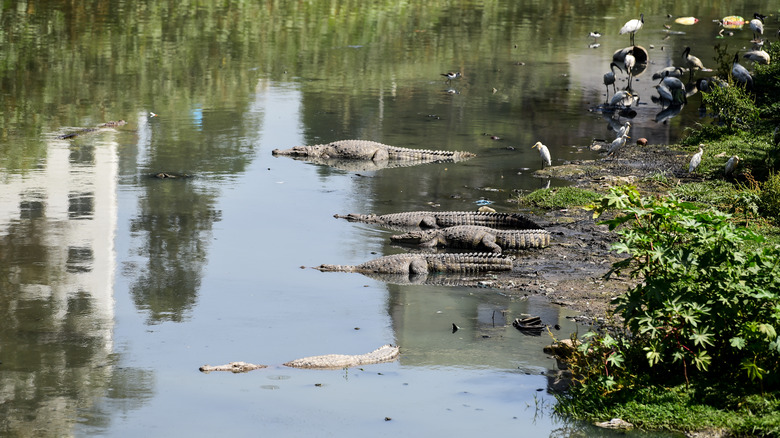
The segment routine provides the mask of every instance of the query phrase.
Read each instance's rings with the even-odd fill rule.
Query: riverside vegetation
[[[682,431],[708,431],[717,436],[780,436],[780,232],[780,137],[780,65],[755,65],[753,90],[746,90],[730,81],[730,87],[715,88],[702,99],[715,123],[693,126],[678,147],[685,151],[695,151],[700,143],[705,143],[705,156],[698,170],[705,178],[699,182],[666,186],[665,193],[645,197],[633,186],[615,186],[588,208],[620,237],[612,249],[628,256],[613,265],[608,277],[626,272],[638,282],[614,301],[609,323],[584,335],[572,334],[575,348],[560,356],[572,369],[572,386],[558,397],[557,413],[590,422],[620,418],[642,428]],[[738,155],[743,161],[733,178],[723,174],[724,157]],[[728,47],[717,49],[721,78],[727,78],[730,68]],[[780,59],[780,42],[766,49],[774,59]]]

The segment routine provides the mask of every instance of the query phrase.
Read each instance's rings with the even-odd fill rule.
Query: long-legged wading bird
[[[633,48],[625,55],[624,60],[624,65],[626,69],[628,76],[628,89],[631,90],[632,74],[632,70],[636,63],[636,59],[633,54]]]
[[[626,143],[629,136],[623,133],[623,135],[615,139],[612,143],[607,153],[607,157],[612,156],[614,160],[616,158],[618,151],[625,146]]]
[[[690,161],[688,173],[693,173],[697,167],[698,167],[701,162],[703,151],[702,145],[699,146],[698,152],[693,155]]]
[[[551,166],[551,158],[550,153],[548,149],[545,145],[540,142],[536,142],[531,148],[538,148],[542,161],[542,167],[543,169],[546,163],[547,166]]]
[[[735,155],[730,158],[727,162],[725,166],[724,173],[727,176],[731,175],[734,171],[736,168],[740,160],[738,156]]]
[[[766,16],[758,13],[754,13],[754,18],[748,23],[753,33],[754,40],[758,40],[763,35],[764,27],[764,20]]]
[[[731,69],[732,76],[736,81],[742,83],[748,88],[752,88],[753,82],[752,77],[748,71],[745,67],[739,64],[739,53],[735,54],[732,70]]]
[[[685,61],[690,73],[689,77],[689,81],[691,81],[693,76],[694,70],[704,70],[705,68],[701,60],[697,57],[690,54],[690,47],[686,47],[682,55]]]
[[[612,107],[630,107],[633,103],[633,95],[629,91],[621,90],[616,92],[611,100],[609,104]]]
[[[643,26],[644,21],[643,14],[640,14],[640,19],[634,19],[630,20],[624,24],[624,26],[620,29],[619,34],[630,33],[630,44],[634,47],[634,37],[636,32],[640,30]]]
[[[604,74],[603,79],[604,84],[606,88],[607,94],[607,99],[609,95],[608,93],[609,85],[613,85],[613,94],[616,90],[615,82],[616,78],[614,70],[617,67],[620,71],[620,67],[616,63],[612,62],[610,65],[610,72]]]
[[[666,77],[675,77],[679,78],[682,76],[683,70],[681,67],[670,66],[660,70],[653,74],[652,77],[653,80],[661,80]]]
[[[446,78],[447,78],[447,82],[450,83],[454,79],[460,78],[461,77],[461,73],[459,72],[450,72],[441,74],[443,76]]]
[[[620,137],[624,135],[628,135],[629,132],[631,127],[631,123],[627,120],[624,125],[617,131],[617,137]]]

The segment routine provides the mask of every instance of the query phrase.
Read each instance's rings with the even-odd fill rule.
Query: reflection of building
[[[115,265],[114,236],[117,223],[117,143],[106,138],[114,133],[109,131],[69,140],[51,139],[47,145],[47,157],[37,168],[24,174],[5,174],[0,185],[0,267],[0,357],[3,371],[0,377],[0,435],[36,433],[66,436],[80,413],[90,408],[97,396],[104,395],[113,375],[112,361],[114,312],[113,292]]]

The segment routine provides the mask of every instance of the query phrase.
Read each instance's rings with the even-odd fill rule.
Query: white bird
[[[630,107],[638,102],[639,96],[624,90],[620,90],[615,94],[611,100],[609,105],[612,107],[619,107],[626,108]]]
[[[612,62],[610,65],[610,72],[606,73],[603,77],[603,81],[607,91],[607,98],[608,96],[608,91],[609,85],[613,85],[613,93],[616,92],[615,81],[616,80],[614,69],[616,66],[619,70],[620,68],[616,63]]]
[[[745,53],[743,57],[755,63],[767,65],[770,64],[771,58],[767,52],[763,50],[752,50]]]
[[[542,168],[544,168],[544,165],[551,166],[551,158],[550,153],[547,147],[540,142],[536,142],[531,148],[538,148],[542,161]]]
[[[727,162],[725,166],[725,174],[726,176],[731,175],[737,166],[740,160],[738,156],[735,155],[730,158]]]
[[[697,167],[698,167],[701,162],[703,151],[702,145],[700,145],[698,152],[694,154],[692,158],[691,159],[689,166],[689,173],[693,173]]]
[[[619,150],[624,147],[627,141],[630,137],[624,134],[614,140],[611,145],[607,153],[607,156],[611,156],[616,157]]]
[[[763,34],[764,28],[764,23],[763,21],[766,16],[758,13],[754,13],[754,19],[751,20],[749,24],[750,27],[753,32],[754,40],[758,40]]]
[[[632,74],[632,70],[636,63],[636,59],[633,55],[633,50],[630,50],[625,56],[623,61],[628,75],[628,88],[631,89]]]
[[[690,72],[689,81],[692,80],[694,70],[706,70],[701,60],[697,57],[690,54],[690,47],[686,47],[682,55]]]
[[[617,137],[621,137],[625,135],[628,135],[629,132],[631,127],[631,123],[627,120],[624,125],[620,127],[620,128],[617,132]]]
[[[596,31],[591,31],[588,36],[594,38],[594,42],[599,38],[602,36],[600,32]]]
[[[634,43],[634,36],[636,32],[640,30],[643,26],[644,21],[643,14],[640,14],[640,19],[634,19],[630,20],[624,24],[624,26],[620,29],[619,34],[630,33],[630,43],[633,47]]]
[[[743,84],[748,88],[752,88],[753,82],[752,77],[746,68],[739,64],[739,53],[735,54],[732,70],[731,72],[733,78],[737,81]]]

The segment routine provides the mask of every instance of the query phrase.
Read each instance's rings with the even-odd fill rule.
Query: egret
[[[691,159],[689,166],[689,173],[693,173],[697,167],[698,167],[701,162],[703,151],[702,145],[700,145],[700,146],[697,153],[695,153]]]
[[[740,160],[738,156],[735,155],[730,158],[727,162],[725,166],[725,175],[727,176],[731,175],[737,166]]]
[[[764,28],[764,19],[766,16],[758,13],[754,13],[754,18],[749,23],[750,28],[753,32],[754,40],[758,40],[763,34]]]
[[[611,156],[616,157],[619,150],[624,147],[626,143],[629,136],[624,133],[624,134],[614,140],[611,145],[607,153],[607,156]]]
[[[551,158],[550,153],[547,147],[540,142],[536,142],[531,148],[538,148],[542,161],[542,168],[544,168],[544,165],[551,166]]]
[[[762,50],[752,50],[745,53],[743,57],[755,63],[767,65],[770,63],[771,57],[766,51]]]
[[[617,137],[621,137],[625,135],[628,135],[629,131],[630,131],[631,125],[629,121],[626,121],[624,125],[617,131]]]
[[[633,55],[633,50],[631,50],[624,56],[624,65],[626,69],[628,76],[628,88],[631,89],[632,74],[632,70],[636,63],[636,59]]]
[[[630,43],[633,47],[634,43],[634,37],[636,32],[640,30],[643,26],[644,20],[643,14],[644,13],[640,14],[640,19],[634,19],[630,20],[624,24],[624,26],[620,29],[619,34],[623,34],[630,33]]]
[[[627,91],[621,90],[614,94],[614,95],[610,102],[610,106],[615,107],[627,107],[632,105],[633,101],[633,97],[631,93]]]
[[[690,72],[689,81],[692,80],[694,70],[705,70],[702,61],[697,57],[690,54],[690,47],[686,47],[682,55]]]
[[[739,64],[739,53],[735,54],[732,70],[731,69],[732,76],[736,81],[742,83],[748,88],[752,88],[753,82],[752,77],[746,68]]]
[[[603,79],[604,84],[606,88],[608,98],[608,91],[609,85],[613,85],[613,93],[616,92],[615,83],[615,74],[614,69],[615,67],[620,68],[616,63],[612,62],[610,65],[610,72],[604,74]]]

